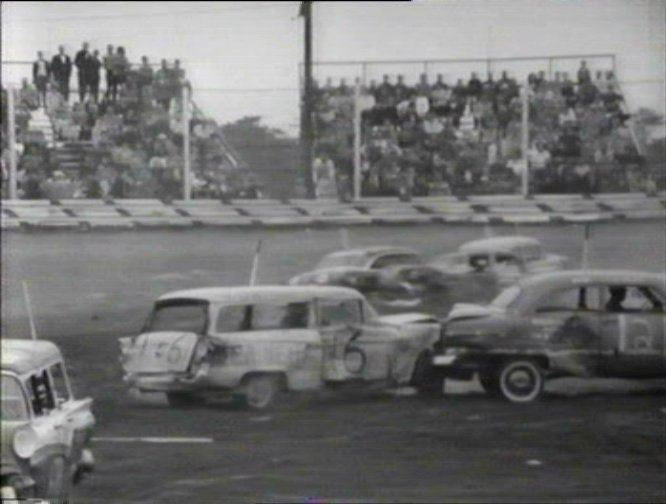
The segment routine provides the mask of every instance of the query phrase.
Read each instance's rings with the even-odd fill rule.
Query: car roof
[[[504,236],[498,237],[485,238],[471,241],[464,244],[459,247],[459,252],[470,254],[499,251],[510,252],[513,248],[521,246],[541,246],[539,241],[534,238],[523,236]]]
[[[607,285],[623,285],[646,284],[663,289],[666,282],[666,276],[663,274],[634,270],[612,269],[583,269],[579,270],[566,270],[549,272],[526,276],[518,282],[521,287],[535,289],[548,288],[548,289],[571,286],[600,284]]]
[[[388,254],[401,254],[420,255],[420,253],[414,249],[404,247],[382,246],[374,246],[370,247],[349,249],[345,249],[329,253],[324,256],[324,258],[332,257],[351,256],[360,256],[369,257]]]
[[[241,286],[200,288],[176,291],[168,293],[160,297],[159,301],[178,299],[193,299],[226,304],[244,304],[273,302],[277,300],[284,302],[300,302],[322,297],[342,299],[355,298],[360,300],[364,297],[357,291],[346,287],[328,286],[317,286],[311,285],[299,286],[272,285],[274,286]]]
[[[30,372],[34,370],[48,365],[56,361],[62,360],[62,354],[56,345],[50,341],[40,340],[16,339],[3,339],[1,343],[2,354],[1,359],[1,366],[3,371],[11,371],[17,374],[22,375]]]

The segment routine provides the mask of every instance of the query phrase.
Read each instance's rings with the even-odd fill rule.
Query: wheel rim
[[[511,401],[516,402],[527,402],[536,398],[540,393],[542,382],[542,378],[538,370],[532,363],[524,362],[518,362],[509,365],[503,370],[501,378],[501,386],[504,396]]]
[[[268,406],[272,400],[275,392],[275,386],[272,379],[260,378],[251,380],[248,385],[246,399],[249,406],[256,408],[262,408]]]

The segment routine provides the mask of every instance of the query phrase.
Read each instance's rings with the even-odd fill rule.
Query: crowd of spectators
[[[25,78],[16,93],[15,115],[17,128],[18,182],[20,197],[32,199],[93,198],[152,198],[172,199],[182,197],[184,164],[182,127],[184,87],[191,93],[191,88],[178,59],[171,63],[163,59],[156,71],[146,55],[138,66],[131,64],[124,48],[109,45],[103,58],[84,42],[73,61],[62,46],[49,62],[40,51],[32,68],[32,83]],[[188,100],[184,105],[190,108],[191,185],[193,197],[260,197],[260,188],[252,174],[235,158],[228,155],[228,149],[215,121],[204,117]],[[55,136],[52,146],[41,130],[30,129],[30,119],[41,114],[47,117]],[[6,135],[3,135],[3,197],[7,197],[8,157]],[[73,66],[77,71],[78,101],[70,102],[70,84]],[[65,156],[73,151],[81,157],[73,168]],[[6,91],[3,87],[3,128],[6,123]],[[105,80],[104,94],[100,93],[100,77],[103,73]]]
[[[353,166],[354,112],[359,111],[362,135],[361,151],[362,195],[382,195],[500,194],[519,192],[525,163],[521,149],[522,98],[519,84],[504,71],[497,80],[491,72],[483,80],[474,72],[466,83],[461,79],[450,86],[439,73],[433,83],[423,73],[416,84],[408,85],[401,74],[394,81],[386,74],[380,84],[372,80],[367,87],[358,81],[351,86],[342,78],[336,87],[329,78],[323,87],[313,82],[316,137],[315,183],[320,194],[329,196],[350,191]],[[566,72],[556,72],[551,80],[541,71],[528,76],[526,90],[529,107],[529,150],[527,154],[533,192],[551,192],[642,191],[651,183],[637,152],[627,123],[628,115],[614,75],[609,71],[596,71],[594,79],[583,60],[574,82]]]

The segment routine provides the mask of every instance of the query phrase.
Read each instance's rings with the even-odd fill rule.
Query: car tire
[[[203,402],[202,398],[190,393],[184,392],[166,392],[166,395],[169,406],[173,407],[182,408],[190,408],[200,406]]]
[[[543,390],[544,382],[544,373],[538,364],[531,359],[519,358],[507,360],[500,365],[497,374],[499,392],[502,398],[514,403],[526,403],[531,402],[539,398]]]
[[[71,485],[71,478],[67,460],[62,456],[55,456],[39,470],[36,479],[36,498],[44,499],[50,502],[69,502],[69,497]]]
[[[280,390],[280,383],[277,377],[265,374],[252,376],[247,379],[243,387],[243,393],[236,396],[246,408],[257,410],[261,410],[266,409],[273,405]]]

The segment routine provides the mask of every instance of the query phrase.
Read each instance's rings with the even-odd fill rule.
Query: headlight
[[[37,446],[38,437],[35,431],[30,428],[24,428],[15,432],[13,442],[13,449],[15,453],[19,458],[26,459],[30,458],[36,450]]]

